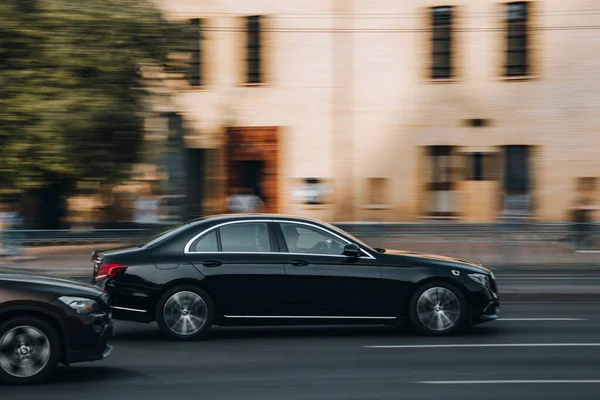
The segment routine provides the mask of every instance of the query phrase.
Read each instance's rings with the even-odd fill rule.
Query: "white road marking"
[[[487,344],[445,344],[423,345],[374,345],[362,346],[366,348],[391,349],[396,348],[402,348],[406,349],[415,348],[483,348],[487,347],[491,348],[520,347],[600,347],[600,343],[489,343]]]
[[[507,278],[497,277],[496,280],[499,281],[511,281],[516,280],[521,281],[530,280],[534,280],[538,281],[543,280],[587,280],[585,281],[594,280],[599,280],[600,277],[569,277],[564,277],[511,277]]]
[[[586,321],[589,319],[581,318],[500,318],[497,320],[502,321]]]
[[[427,384],[440,384],[444,385],[455,384],[571,384],[575,383],[586,384],[599,384],[600,380],[473,380],[469,381],[419,381],[416,383]]]

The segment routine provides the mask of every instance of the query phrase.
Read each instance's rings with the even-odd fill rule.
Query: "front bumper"
[[[499,318],[500,310],[500,300],[497,291],[486,288],[474,282],[467,282],[466,286],[468,293],[470,306],[471,322],[473,325],[495,320]]]
[[[92,327],[86,327],[80,332],[83,337],[85,337],[85,341],[79,341],[79,343],[83,345],[76,349],[69,349],[67,354],[66,365],[81,362],[100,360],[109,357],[113,349],[109,342],[114,336],[115,331],[112,322],[108,322],[101,325],[95,325]]]
[[[112,352],[112,348],[109,344],[110,340],[114,337],[115,331],[113,323],[110,317],[110,311],[108,303],[103,303],[101,310],[85,315],[80,315],[59,300],[56,300],[51,303],[62,311],[61,322],[62,320],[64,350],[61,362],[66,365],[82,362],[100,360],[109,356]]]

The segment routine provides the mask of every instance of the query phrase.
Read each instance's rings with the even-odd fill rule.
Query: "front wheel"
[[[43,382],[55,371],[60,359],[60,342],[54,329],[43,320],[33,317],[22,317],[9,320],[0,325],[0,381],[15,385],[34,384]]]
[[[157,323],[163,334],[169,338],[174,340],[185,341],[195,340],[206,337],[212,326],[214,315],[214,309],[212,301],[209,295],[201,289],[194,286],[187,285],[176,287],[167,291],[160,299],[157,306]]]
[[[422,334],[433,336],[444,336],[454,334],[463,327],[467,317],[467,308],[466,299],[460,290],[453,285],[445,282],[431,282],[419,288],[413,296],[410,303],[409,316],[411,324],[416,330]]]

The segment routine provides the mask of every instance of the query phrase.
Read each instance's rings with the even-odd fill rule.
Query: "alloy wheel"
[[[38,329],[31,326],[17,326],[7,331],[0,339],[0,368],[8,374],[16,378],[29,378],[34,376],[41,372],[49,362],[51,355],[51,350],[50,341],[46,335]]]
[[[186,336],[193,335],[200,331],[205,324],[207,320],[208,311],[206,303],[202,297],[196,293],[189,291],[182,291],[174,294],[166,301],[163,311],[164,320],[168,328],[173,332],[179,335]]]
[[[434,331],[444,331],[453,328],[456,324],[460,317],[460,305],[457,296],[449,289],[442,287],[433,287],[424,291],[419,297],[417,301],[417,315],[422,324],[427,328]]]

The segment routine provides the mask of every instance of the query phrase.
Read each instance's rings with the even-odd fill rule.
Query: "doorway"
[[[237,163],[238,173],[238,181],[243,188],[251,190],[253,194],[263,198],[262,184],[264,169],[264,161],[260,160],[248,160],[246,161],[241,161]]]
[[[279,175],[278,160],[278,127],[237,127],[228,129],[227,158],[227,178],[228,196],[235,187],[242,187],[251,190],[263,200],[265,212],[272,213],[278,212],[279,189],[278,184]]]

